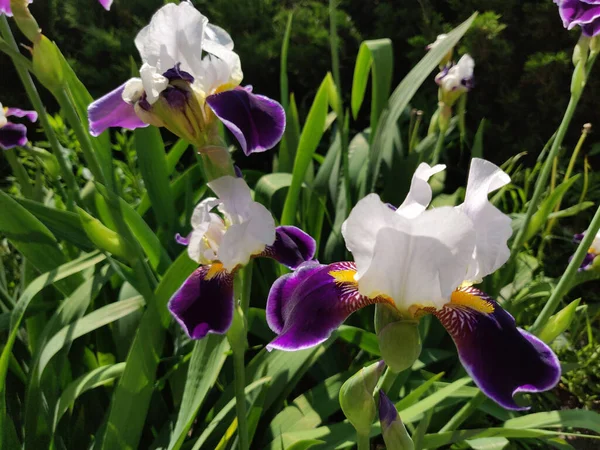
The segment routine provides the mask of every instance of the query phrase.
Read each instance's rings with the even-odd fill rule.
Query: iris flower
[[[413,176],[410,191],[402,205],[396,209],[382,202],[376,194],[370,194],[358,202],[343,225],[342,232],[347,247],[354,257],[354,262],[338,262],[327,265],[310,262],[303,264],[295,272],[279,278],[272,287],[267,301],[267,318],[269,326],[278,336],[268,345],[268,349],[297,350],[314,346],[326,340],[337,327],[354,311],[370,304],[383,303],[392,306],[407,320],[417,320],[428,313],[437,317],[455,341],[462,364],[483,392],[505,408],[522,409],[512,398],[516,393],[545,391],[553,387],[560,378],[560,366],[551,349],[533,335],[516,327],[514,318],[495,301],[472,285],[504,264],[509,256],[507,241],[511,234],[511,219],[488,202],[488,194],[511,182],[509,176],[492,163],[481,159],[472,159],[464,203],[456,207],[443,207],[426,210],[433,195],[427,179],[444,169],[443,165],[430,166],[422,162]],[[398,352],[403,351],[399,341]]]
[[[473,59],[470,55],[466,54],[459,59],[458,63],[447,66],[436,76],[435,80],[444,92],[467,92],[472,89],[474,76],[473,77],[475,63]]]
[[[134,40],[143,63],[140,69],[140,78],[132,78],[108,94],[92,103],[88,109],[91,135],[97,136],[110,126],[132,129],[149,125],[165,126],[178,135],[199,146],[209,143],[218,130],[216,126],[218,119],[233,133],[245,154],[264,151],[275,146],[282,136],[285,126],[285,114],[280,104],[264,96],[253,94],[251,86],[240,87],[243,76],[239,57],[233,50],[234,44],[228,33],[220,27],[208,23],[208,19],[185,0],[179,4],[167,4],[155,13],[149,25],[142,29]]]
[[[585,257],[578,271],[586,271],[592,269],[594,261],[599,254],[600,256],[600,231],[595,237],[590,248],[589,248]],[[585,234],[586,233],[575,234],[573,241],[577,244],[581,242]]]
[[[24,117],[34,123],[38,118],[37,112],[33,111],[22,110],[17,108],[11,108],[3,107],[0,102],[0,148],[6,150],[18,146],[24,146],[27,142],[27,129],[25,125],[21,124],[16,124],[8,121],[7,117],[12,116],[20,118]]]
[[[10,17],[13,15],[12,13],[11,4],[10,6],[11,1],[9,0],[0,0],[0,14],[4,14]],[[99,2],[107,11],[110,10],[113,0],[99,0]],[[32,3],[33,0],[28,0],[28,3]]]
[[[558,5],[560,16],[563,22],[564,27],[570,30],[576,26],[580,26],[582,30],[583,35],[590,37],[600,34],[600,0],[553,0]]]
[[[292,269],[313,258],[315,251],[315,240],[294,226],[282,226],[276,227],[271,213],[262,205],[252,200],[250,189],[243,179],[225,176],[207,183],[218,198],[206,198],[196,206],[191,219],[193,230],[187,237],[176,236],[178,242],[187,246],[189,257],[201,265],[183,284],[170,300],[168,307],[174,317],[191,339],[201,339],[208,333],[224,334],[229,328],[233,319],[234,301],[233,282],[235,272],[255,257],[270,257]]]

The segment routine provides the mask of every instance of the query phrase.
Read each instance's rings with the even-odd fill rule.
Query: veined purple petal
[[[270,257],[291,269],[295,269],[304,262],[312,260],[315,254],[316,248],[316,242],[312,237],[297,227],[291,226],[280,226],[276,228],[276,237],[275,241],[271,246],[267,246],[264,251],[260,256]]]
[[[222,265],[218,264],[202,266],[192,273],[169,301],[168,309],[190,338],[195,339],[202,339],[209,333],[222,334],[226,333],[232,322],[234,305],[233,288],[233,275],[223,269]]]
[[[23,109],[8,107],[5,113],[5,116],[14,116],[20,118],[26,117],[25,118],[32,122],[36,122],[38,117],[38,115],[36,111],[30,110],[21,110]]]
[[[261,152],[272,148],[279,142],[285,129],[285,113],[282,106],[277,102],[264,96],[254,94],[245,88],[237,87],[237,88],[212,95],[207,97],[206,101],[216,115],[233,134],[239,142],[240,146],[246,155],[256,152]]]
[[[461,362],[478,387],[490,398],[506,409],[525,410],[529,408],[519,406],[512,397],[519,392],[540,392],[550,390],[558,383],[561,373],[560,365],[556,356],[548,346],[534,336],[521,329],[517,328],[513,317],[496,302],[477,289],[470,287],[459,289],[453,293],[451,301],[438,311],[431,311],[441,322],[451,335],[457,347]]]
[[[14,124],[8,121],[4,126],[0,128],[0,148],[5,150],[13,148],[17,146],[24,146],[27,142],[27,128],[22,124]]]
[[[88,112],[90,131],[91,136],[98,136],[108,128],[113,127],[117,127],[129,129],[134,129],[149,126],[139,118],[135,112],[134,106],[124,101],[122,97],[126,82],[114,90],[93,102],[88,108]]]
[[[99,0],[99,3],[103,6],[105,10],[109,11],[111,6],[113,2],[113,0]]]
[[[336,328],[340,326],[351,313],[362,307],[385,300],[380,298],[372,299],[360,295],[354,277],[356,270],[355,264],[351,262],[341,262],[328,265],[322,265],[315,262],[306,262],[293,273],[282,276],[273,284],[268,297],[266,310],[268,326],[279,335],[267,346],[267,350],[276,349],[292,351],[315,346],[326,340]]]

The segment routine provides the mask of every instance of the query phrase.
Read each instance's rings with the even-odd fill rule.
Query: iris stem
[[[246,414],[245,380],[245,372],[244,353],[243,349],[239,349],[233,348],[234,375],[235,381],[236,415],[237,414],[238,427],[239,445],[240,450],[249,450],[247,419]]]
[[[558,129],[550,151],[546,158],[541,172],[537,180],[533,194],[528,206],[524,220],[513,242],[511,249],[511,261],[515,258],[517,253],[525,243],[528,227],[534,214],[538,208],[541,198],[547,187],[547,182],[551,172],[553,161],[557,156],[575,112],[576,108],[581,97],[582,89],[577,90],[579,91],[572,92],[567,108]],[[586,71],[588,76],[594,63],[597,55],[593,55],[589,59]]]
[[[357,438],[356,436],[357,444],[357,449],[360,450],[370,450],[370,439],[369,435],[366,435],[361,433],[357,431]]]
[[[442,130],[441,128],[437,131],[439,131],[438,137],[434,151],[432,159],[432,165],[434,165],[438,163],[441,156],[442,151],[444,147],[444,145],[446,130]]]
[[[42,127],[60,167],[61,172],[67,185],[67,193],[66,204],[68,210],[73,211],[75,203],[79,201],[79,193],[75,178],[63,153],[57,137],[50,123],[42,101],[27,67],[19,58],[9,55],[12,59],[18,74],[34,109],[37,111],[39,120]],[[20,55],[17,43],[13,35],[5,15],[0,15],[0,33],[8,46],[15,52]]]
[[[385,372],[381,379],[381,381],[378,390],[382,390],[389,395],[389,392],[393,386],[399,374],[400,373],[393,372],[388,366]]]
[[[596,235],[600,229],[600,206],[596,212],[591,222],[589,227],[584,236],[568,266],[544,307],[542,311],[529,331],[537,335],[542,329],[556,310],[564,296],[571,288],[572,282],[578,271],[587,253],[593,242]]]

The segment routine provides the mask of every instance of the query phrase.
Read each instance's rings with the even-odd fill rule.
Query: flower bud
[[[30,41],[35,42],[41,31],[36,19],[33,17],[28,8],[29,0],[10,0],[10,7],[12,11],[13,17],[18,26],[21,31]]]
[[[33,49],[33,70],[36,76],[45,87],[51,91],[55,91],[64,85],[63,58],[55,44],[42,34],[39,34],[34,42]]]
[[[387,450],[414,450],[414,444],[399,416],[395,406],[390,400],[384,392],[380,389],[379,394],[379,415],[383,437]]]
[[[577,66],[580,61],[583,60],[585,65],[587,60],[590,43],[590,38],[582,35],[579,40],[574,49],[572,57],[573,66]]]
[[[547,344],[550,344],[557,337],[569,327],[575,315],[576,309],[582,299],[577,299],[556,314],[552,316],[544,326],[538,336],[540,340],[541,340]]]
[[[362,369],[346,381],[342,386],[339,393],[339,400],[341,408],[347,418],[352,424],[358,433],[369,436],[371,426],[376,416],[376,405],[373,396],[373,392],[381,375],[385,367],[384,361],[380,361]]]
[[[84,210],[80,208],[76,208],[85,232],[90,239],[97,247],[114,255],[128,260],[130,256],[126,242],[115,232],[106,227],[97,219],[90,215]]]
[[[586,66],[586,61],[582,59],[577,63],[572,76],[571,89],[571,94],[577,97],[581,95],[587,79]]]
[[[404,319],[390,306],[383,304],[378,304],[376,308],[375,321],[375,327],[379,343],[381,355],[386,363],[393,372],[399,373],[411,367],[418,358],[421,352],[422,345],[417,321]]]

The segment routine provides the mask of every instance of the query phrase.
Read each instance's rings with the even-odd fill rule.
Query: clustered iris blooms
[[[553,0],[558,5],[560,16],[563,22],[564,27],[570,30],[576,26],[580,26],[582,31],[583,35],[590,37],[600,34],[600,0]]]
[[[20,118],[26,117],[30,122],[35,122],[38,116],[36,111],[24,110],[16,108],[3,107],[0,102],[0,148],[5,150],[19,146],[24,146],[27,142],[27,129],[25,125],[21,124],[16,124],[8,121],[6,118],[12,116]]]
[[[208,19],[186,1],[179,4],[167,4],[156,12],[148,25],[138,33],[135,42],[143,63],[140,69],[140,78],[132,78],[108,94],[92,103],[88,109],[91,135],[97,136],[109,127],[120,127],[130,129],[152,125],[165,126],[179,136],[198,146],[202,146],[212,142],[218,133],[217,120],[221,121],[234,135],[245,154],[264,151],[274,147],[281,138],[285,127],[285,113],[279,103],[266,97],[254,94],[251,86],[240,87],[243,76],[239,57],[233,50],[234,44],[228,33],[220,27],[208,23]]]
[[[10,17],[13,15],[11,5],[11,0],[0,0],[0,14],[4,14]],[[110,8],[113,2],[113,0],[99,0],[99,2],[107,11],[111,9]],[[32,4],[33,0],[26,0],[29,1],[27,2]]]
[[[316,246],[314,239],[295,226],[276,226],[271,213],[262,205],[252,200],[250,189],[242,178],[224,176],[207,183],[219,198],[210,197],[201,201],[194,210],[191,220],[193,231],[186,237],[176,236],[178,242],[188,246],[188,256],[201,265],[183,284],[170,300],[168,308],[190,338],[201,339],[208,333],[224,334],[229,328],[233,319],[234,302],[233,281],[235,272],[255,257],[270,257],[292,269],[313,258]]]
[[[270,291],[267,303],[267,318],[270,328],[279,335],[268,345],[268,349],[297,350],[314,346],[326,340],[337,327],[355,310],[374,303],[388,304],[407,320],[417,320],[428,313],[436,316],[454,339],[463,366],[483,392],[502,406],[509,409],[523,409],[512,399],[517,392],[537,392],[550,389],[558,382],[560,375],[559,362],[549,347],[534,336],[516,327],[515,319],[495,301],[472,285],[501,267],[509,257],[507,241],[511,234],[511,220],[488,201],[488,194],[509,183],[510,177],[491,162],[473,158],[464,203],[458,206],[427,209],[433,195],[427,179],[444,169],[443,165],[430,166],[422,162],[414,174],[409,194],[398,209],[382,202],[376,194],[370,194],[358,202],[343,225],[342,232],[347,247],[354,257],[354,262],[338,262],[327,265],[311,262],[304,263],[293,273],[285,275],[277,280]]]

